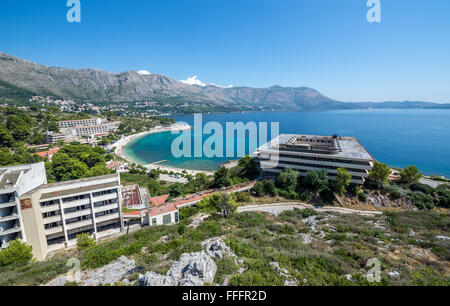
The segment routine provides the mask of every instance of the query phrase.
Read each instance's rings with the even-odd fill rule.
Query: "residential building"
[[[97,239],[123,231],[122,202],[120,179],[118,174],[103,176],[50,184],[42,185],[27,192],[20,197],[21,209],[26,238],[26,242],[33,246],[33,256],[39,260],[44,260],[49,252],[76,244],[76,236],[81,233],[89,233]]]
[[[44,135],[44,142],[47,144],[51,144],[55,143],[59,141],[66,141],[66,135],[62,133],[57,133],[49,131],[47,131]]]
[[[328,136],[302,135],[282,134],[258,148],[254,154],[255,158],[258,162],[263,176],[275,176],[282,172],[284,168],[290,168],[299,172],[301,176],[305,176],[308,170],[315,170],[326,169],[330,180],[332,180],[336,178],[338,168],[346,168],[352,176],[352,183],[359,184],[363,184],[374,164],[375,160],[359,142],[356,138],[350,137]]]
[[[144,223],[153,226],[162,225],[175,224],[179,222],[179,211],[175,203],[169,203],[154,207],[149,207],[145,220],[144,218]]]
[[[57,153],[58,152],[60,148],[58,147],[54,147],[56,148],[52,148],[46,151],[38,152],[33,154],[33,155],[37,155],[42,157],[46,157],[50,160],[52,159],[53,155]]]
[[[59,121],[58,123],[61,129],[62,128],[80,127],[87,126],[93,126],[102,124],[102,119],[100,118],[89,118],[91,119],[73,120]]]
[[[90,136],[107,133],[114,131],[119,127],[120,123],[121,122],[115,121],[114,122],[110,122],[104,123],[97,125],[83,126],[79,126],[68,128],[63,130],[67,137],[68,136],[76,136],[81,137],[86,136]]]
[[[45,168],[44,163],[40,163],[5,167],[0,168],[0,248],[8,247],[9,241],[16,239],[26,241],[26,234],[24,228],[24,222],[22,218],[20,201],[19,197],[25,193],[43,184],[47,183]]]

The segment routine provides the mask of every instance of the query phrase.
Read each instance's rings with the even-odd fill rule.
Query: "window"
[[[171,214],[166,214],[168,215],[164,215],[163,218],[163,223],[164,225],[167,224],[171,223]]]
[[[175,223],[178,223],[179,221],[179,213],[177,212],[175,212]]]
[[[156,218],[153,218],[152,221],[152,226],[154,226],[158,223],[157,222]]]

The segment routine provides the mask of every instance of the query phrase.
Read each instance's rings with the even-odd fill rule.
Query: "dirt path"
[[[238,207],[237,212],[240,213],[248,211],[256,211],[272,213],[272,214],[277,215],[286,210],[293,210],[294,208],[303,209],[309,208],[314,210],[318,212],[334,212],[347,214],[354,213],[365,216],[381,215],[383,213],[379,211],[365,211],[349,209],[345,208],[324,206],[325,207],[315,207],[311,205],[302,203],[294,203],[275,203],[271,204],[251,205]]]

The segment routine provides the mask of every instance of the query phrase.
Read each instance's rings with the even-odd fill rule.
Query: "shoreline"
[[[188,169],[173,167],[171,166],[161,165],[161,162],[157,162],[148,164],[136,161],[125,153],[124,148],[131,142],[138,139],[148,135],[153,134],[171,131],[180,131],[192,129],[190,125],[176,123],[168,127],[156,128],[152,128],[151,130],[127,136],[124,138],[122,138],[115,143],[110,146],[112,147],[116,147],[114,154],[130,163],[133,163],[144,166],[146,169],[150,170],[154,169],[182,174],[184,171],[188,174],[195,175],[198,173],[203,173],[207,175],[212,175],[215,173],[210,171],[205,171],[193,169]]]

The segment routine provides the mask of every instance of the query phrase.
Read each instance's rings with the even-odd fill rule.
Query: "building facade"
[[[103,123],[98,125],[84,126],[80,126],[68,128],[64,130],[65,134],[68,136],[79,136],[77,137],[90,136],[100,134],[107,134],[110,132],[114,131],[119,127],[120,123],[121,122],[106,122],[108,123]]]
[[[100,118],[92,118],[88,119],[78,120],[73,120],[59,121],[58,123],[61,129],[62,128],[68,128],[75,127],[90,126],[99,125],[102,123],[102,119]]]
[[[47,144],[53,144],[61,140],[62,141],[66,141],[66,137],[65,134],[61,133],[57,133],[49,131],[44,134],[44,142]]]
[[[256,161],[258,161],[261,172],[263,176],[275,176],[282,172],[285,168],[290,168],[299,172],[300,176],[305,176],[308,171],[326,169],[330,180],[334,180],[337,174],[337,168],[346,168],[352,176],[352,183],[359,184],[363,184],[374,164],[375,160],[359,142],[356,138],[349,137],[329,136],[303,135],[282,134],[258,148],[254,154]]]
[[[26,234],[24,228],[24,223],[21,212],[21,207],[19,197],[25,193],[43,184],[47,183],[45,168],[43,161],[42,163],[6,167],[0,168],[0,249],[6,248],[11,240],[19,239],[26,242]]]
[[[21,209],[26,240],[33,248],[33,255],[39,260],[44,260],[49,252],[71,246],[76,244],[76,235],[83,233],[88,233],[97,239],[123,231],[122,202],[120,179],[118,174],[102,176],[52,184],[42,185],[24,194],[20,198]]]

